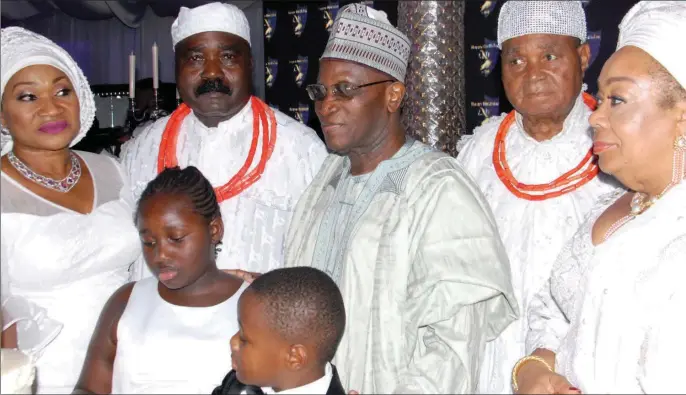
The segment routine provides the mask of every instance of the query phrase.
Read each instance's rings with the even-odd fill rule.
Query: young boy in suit
[[[308,267],[295,267],[274,270],[259,276],[242,294],[238,303],[239,331],[231,340],[233,370],[227,375],[221,385],[213,391],[213,395],[264,393],[346,395],[335,368],[331,362],[342,337],[345,326],[345,311],[342,296],[335,282],[324,272]]]

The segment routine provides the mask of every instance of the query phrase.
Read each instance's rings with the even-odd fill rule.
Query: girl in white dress
[[[130,264],[140,255],[140,247],[132,220],[133,205],[119,195],[128,188],[116,161],[108,157],[68,149],[85,136],[93,121],[95,112],[93,95],[81,70],[67,52],[46,38],[21,28],[9,27],[1,31],[2,109],[0,119],[2,125],[1,194],[1,242],[3,347],[17,347],[30,355],[37,365],[37,393],[68,393],[72,391],[84,359],[88,341],[103,305],[112,292],[128,281]]]
[[[125,285],[114,293],[103,310],[91,342],[76,393],[121,394],[208,394],[221,383],[231,364],[230,338],[238,331],[237,301],[248,284],[216,267],[216,255],[222,239],[224,227],[213,187],[197,168],[191,166],[183,170],[176,168],[165,170],[147,185],[138,204],[136,221],[143,247],[143,254],[150,270],[156,276]]]
[[[644,1],[632,8],[621,23],[618,49],[606,63],[599,77],[598,108],[588,120],[595,131],[594,146],[601,170],[616,177],[630,191],[613,194],[600,200],[586,222],[563,250],[553,268],[548,285],[539,293],[528,312],[529,327],[527,347],[531,355],[520,360],[513,369],[513,387],[520,393],[686,393],[686,382],[682,376],[686,349],[686,184],[686,65],[683,56],[683,39],[686,35],[686,2]]]

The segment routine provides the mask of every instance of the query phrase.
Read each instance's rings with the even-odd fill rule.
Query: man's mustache
[[[212,80],[207,80],[200,85],[196,90],[196,96],[199,96],[208,93],[216,92],[225,94],[229,95],[233,94],[231,88],[223,84],[221,80],[217,79]]]

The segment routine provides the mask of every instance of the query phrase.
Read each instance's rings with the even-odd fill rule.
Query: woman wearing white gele
[[[109,157],[73,151],[69,148],[83,138],[93,122],[95,111],[93,96],[85,76],[67,52],[46,38],[21,28],[9,27],[1,30],[1,99],[2,151],[0,183],[2,295],[2,347],[17,347],[29,355],[37,364],[37,393],[71,393],[79,374],[90,338],[103,305],[111,293],[129,280],[129,265],[140,255],[140,241],[132,220],[133,204],[120,197],[127,187],[117,162]]]
[[[540,292],[528,312],[529,328],[526,347],[533,354],[520,360],[513,369],[513,388],[522,393],[686,393],[686,382],[683,377],[683,360],[686,350],[686,184],[686,69],[682,41],[686,33],[686,3],[674,1],[642,1],[629,11],[620,25],[618,49],[605,64],[599,78],[598,108],[588,120],[595,131],[594,146],[601,170],[612,175],[630,190],[601,200],[586,222],[561,253],[550,275],[549,285]]]

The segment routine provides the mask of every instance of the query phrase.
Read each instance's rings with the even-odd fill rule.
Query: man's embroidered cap
[[[320,59],[337,59],[355,62],[373,68],[389,75],[401,82],[404,82],[410,53],[410,42],[406,35],[390,24],[385,12],[376,10],[363,4],[355,3],[346,6],[339,10],[330,34],[324,53]]]

